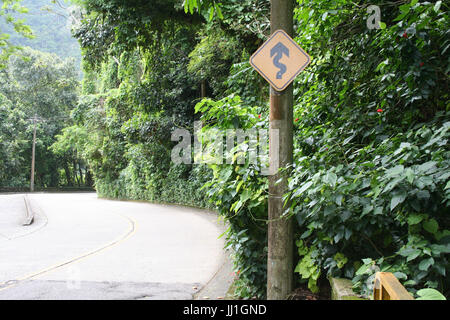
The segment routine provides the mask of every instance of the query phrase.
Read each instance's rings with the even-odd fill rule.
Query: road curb
[[[23,226],[27,226],[31,225],[34,221],[34,211],[31,205],[30,200],[27,195],[24,195],[24,199],[26,211],[26,215],[24,219],[22,224]]]
[[[221,265],[217,271],[209,281],[197,292],[193,296],[193,300],[229,300],[230,298],[228,294],[232,285],[234,281],[233,270],[233,264],[229,252],[223,252],[223,261]]]

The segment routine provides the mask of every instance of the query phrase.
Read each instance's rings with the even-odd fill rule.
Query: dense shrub
[[[353,279],[356,288],[366,295],[370,294],[374,272],[378,270],[393,272],[411,292],[424,287],[437,288],[447,293],[450,286],[445,274],[449,267],[447,255],[450,251],[449,208],[449,154],[448,144],[450,119],[446,102],[448,95],[448,59],[443,56],[448,48],[448,15],[438,4],[413,2],[401,5],[379,1],[383,19],[380,30],[366,28],[365,12],[345,1],[334,5],[330,2],[301,1],[296,14],[299,22],[298,40],[314,58],[314,62],[300,78],[297,85],[296,128],[296,144],[295,167],[290,181],[292,210],[302,230],[297,239],[300,260],[296,269],[302,278],[308,280],[311,289],[316,290],[317,279],[322,275],[342,276]]]
[[[450,236],[448,216],[450,163],[447,143],[450,133],[450,122],[441,124],[437,116],[436,123],[420,124],[403,133],[385,139],[376,146],[372,145],[364,146],[348,155],[348,163],[336,163],[337,154],[343,151],[339,148],[323,148],[311,157],[298,157],[291,182],[294,213],[299,223],[305,230],[297,242],[301,259],[296,270],[306,278],[316,280],[320,269],[316,269],[311,276],[307,271],[311,265],[320,266],[330,275],[353,278],[356,286],[368,294],[372,288],[365,285],[373,280],[374,270],[394,272],[408,287],[419,288],[424,286],[442,289],[449,287],[445,275],[449,265],[446,254],[450,252]],[[309,287],[316,288],[312,280]]]
[[[448,47],[448,17],[438,4],[412,2],[402,5],[379,1],[383,15],[381,29],[368,29],[366,25],[366,7],[357,7],[348,1],[300,1],[296,11],[298,42],[313,56],[313,63],[295,83],[295,163],[289,183],[290,191],[285,197],[292,200],[291,212],[298,221],[298,262],[296,270],[302,281],[307,281],[310,289],[316,292],[318,280],[327,276],[340,276],[352,279],[358,291],[369,297],[374,273],[378,270],[393,272],[412,293],[426,286],[447,292],[449,284],[445,276],[449,266],[447,255],[450,251],[448,211],[449,203],[449,155],[448,144],[450,119],[446,103],[448,80],[448,59],[442,57]],[[249,235],[248,228],[256,221],[263,221],[267,198],[258,199],[258,191],[265,185],[251,166],[211,165],[215,178],[209,185],[211,198],[216,202],[221,213],[232,222],[228,237],[231,246],[237,247],[235,263],[240,273],[241,294],[247,297],[254,295],[264,296],[265,283],[252,277],[266,267],[264,241],[256,247],[256,239],[266,239],[263,223]],[[256,110],[242,106],[238,97],[214,101],[207,100],[197,107],[210,127],[225,129],[238,123],[244,128],[258,125],[248,119],[256,116]],[[242,72],[237,79],[230,77],[227,84],[232,85],[250,73],[242,64],[235,64]],[[242,176],[253,177],[241,186],[238,181]],[[252,249],[259,260],[250,259]]]
[[[246,154],[245,164],[236,164],[236,156],[250,146],[248,139],[241,145],[237,145],[233,151],[233,164],[207,164],[214,174],[204,187],[208,198],[217,208],[218,212],[230,224],[226,234],[227,248],[231,248],[234,256],[234,268],[238,276],[236,294],[242,297],[265,297],[266,293],[267,230],[266,222],[267,218],[267,204],[268,184],[267,177],[261,175],[261,162],[255,163],[249,161],[248,152]],[[239,96],[230,96],[218,101],[206,99],[196,105],[196,111],[202,113],[203,129],[203,142],[207,150],[208,144],[218,142],[205,133],[212,129],[219,129],[224,133],[229,129],[261,129],[267,126],[267,120],[260,119],[258,115],[258,108],[245,106]],[[223,158],[225,159],[230,156],[226,151]],[[248,146],[244,149],[239,149],[243,146]]]

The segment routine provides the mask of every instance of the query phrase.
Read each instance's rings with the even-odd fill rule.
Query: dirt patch
[[[319,287],[319,291],[318,293],[314,293],[309,290],[306,284],[298,287],[289,295],[288,300],[331,300],[331,290],[329,286],[324,285]]]

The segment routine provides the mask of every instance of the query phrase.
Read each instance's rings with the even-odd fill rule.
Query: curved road
[[[224,241],[219,237],[223,230],[214,213],[183,207],[133,202],[102,200],[92,193],[76,193],[72,194],[36,194],[28,195],[33,206],[38,208],[34,224],[30,226],[20,226],[18,217],[12,218],[12,213],[23,210],[23,195],[0,195],[0,299],[191,299],[214,275],[224,263],[225,256],[223,252]]]

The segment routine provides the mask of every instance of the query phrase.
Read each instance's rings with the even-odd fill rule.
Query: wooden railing
[[[374,288],[373,295],[373,300],[414,300],[410,293],[406,290],[396,277],[390,272],[377,272],[375,276]]]

